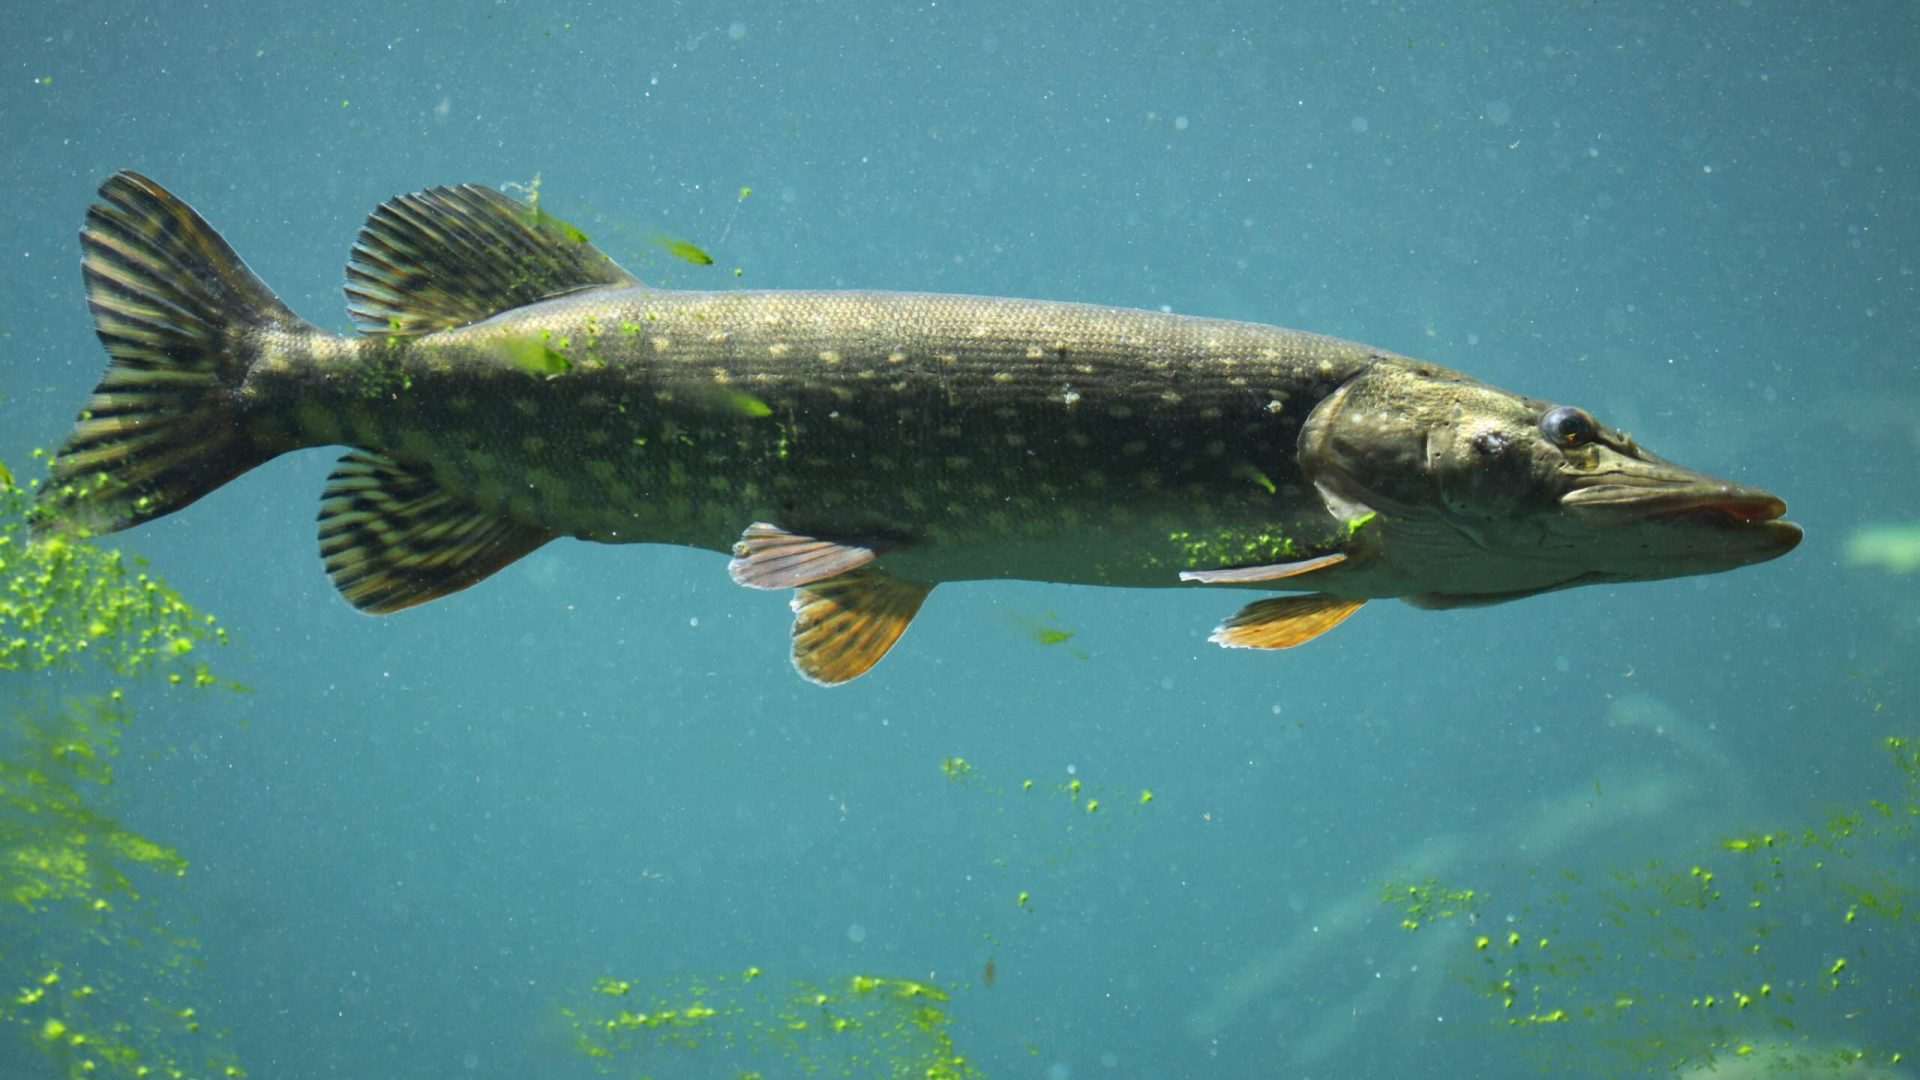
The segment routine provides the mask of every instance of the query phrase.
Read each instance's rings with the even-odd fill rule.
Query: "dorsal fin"
[[[318,520],[320,547],[326,570],[343,597],[365,613],[386,614],[424,603],[475,584],[551,540],[555,534],[480,510],[442,489],[432,478],[384,456],[364,451],[346,453],[328,479]]]
[[[455,187],[438,187],[389,200],[370,216],[351,251],[346,288],[350,313],[363,333],[415,335],[466,325],[527,304],[586,288],[635,286],[640,282],[592,245],[579,229],[533,206],[525,205],[493,189],[472,184]]]

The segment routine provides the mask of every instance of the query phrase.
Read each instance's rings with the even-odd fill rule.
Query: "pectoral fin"
[[[1364,604],[1364,600],[1343,598],[1322,594],[1267,598],[1248,605],[1215,629],[1209,640],[1229,648],[1286,649],[1300,645],[1330,631],[1348,618]]]
[[[827,686],[842,684],[864,674],[883,658],[901,637],[933,587],[900,579],[870,567],[799,587],[790,605],[795,615],[792,631],[792,658],[795,666],[808,681]]]
[[[1289,578],[1331,568],[1347,561],[1348,555],[1336,553],[1300,561],[1249,567],[1181,572],[1179,580],[1210,584],[1243,584]]]
[[[446,492],[429,476],[379,454],[355,450],[345,455],[327,481],[318,521],[320,548],[326,570],[340,594],[358,609],[373,614],[387,614],[436,599],[480,581],[554,538],[551,532],[499,517]]]
[[[757,522],[747,528],[733,547],[733,557],[727,569],[736,584],[759,589],[795,588],[847,574],[872,562],[877,557],[873,548],[796,534],[764,522]]]

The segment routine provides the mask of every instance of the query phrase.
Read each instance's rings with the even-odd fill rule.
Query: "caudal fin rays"
[[[97,333],[111,362],[52,464],[51,481],[40,493],[35,533],[95,534],[125,529],[183,508],[284,448],[257,443],[236,393],[254,359],[262,333],[319,334],[278,300],[199,214],[157,183],[135,172],[122,171],[104,183],[81,231],[83,277]]]

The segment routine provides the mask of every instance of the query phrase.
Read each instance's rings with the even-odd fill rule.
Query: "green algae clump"
[[[1920,833],[1920,742],[1903,735],[1880,740],[1899,787],[1806,825],[1782,822],[1724,837],[1686,863],[1653,861],[1599,875],[1564,871],[1553,887],[1525,896],[1501,896],[1506,912],[1497,929],[1477,929],[1486,897],[1432,880],[1387,885],[1381,901],[1402,911],[1408,930],[1458,920],[1459,941],[1446,960],[1450,976],[1485,1002],[1484,1029],[1519,1036],[1547,1070],[1616,1075],[1681,1072],[1684,1076],[1905,1076],[1897,1068],[1913,1053],[1920,992],[1910,977],[1910,952],[1920,936],[1920,885],[1911,868]],[[1842,1031],[1853,1039],[1847,1046],[1825,1042]]]
[[[77,671],[89,666],[124,678],[139,675],[193,654],[201,643],[224,644],[227,636],[212,617],[199,614],[173,590],[147,573],[143,564],[120,553],[58,536],[38,541],[31,540],[27,528],[29,492],[13,484],[9,473],[0,489],[0,672]],[[207,686],[214,682],[203,662],[172,684]]]
[[[70,539],[30,540],[27,492],[0,466],[0,677],[13,685],[0,714],[0,942],[23,943],[0,949],[0,1017],[0,1039],[14,1039],[47,1060],[50,1075],[70,1077],[221,1077],[236,1080],[246,1075],[218,1032],[203,1032],[193,1008],[176,1002],[190,993],[194,944],[175,935],[144,901],[142,890],[185,877],[189,863],[176,848],[126,827],[113,814],[114,763],[135,713],[128,689],[138,680],[170,687],[221,685],[202,660],[205,644],[224,644],[225,632],[129,558]]]
[[[571,1029],[573,1049],[610,1075],[668,1078],[689,1075],[715,1075],[714,1060],[733,1062],[725,1076],[805,1076],[910,1080],[977,1080],[982,1074],[956,1047],[952,1034],[948,991],[927,982],[857,973],[825,984],[768,977],[759,966],[749,966],[741,976],[657,980],[653,991],[641,990],[639,981],[604,977],[559,1013]]]

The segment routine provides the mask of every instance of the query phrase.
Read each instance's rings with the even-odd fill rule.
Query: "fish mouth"
[[[1584,516],[1610,519],[1613,523],[1664,526],[1737,539],[1763,558],[1778,557],[1797,546],[1805,534],[1800,526],[1784,519],[1787,503],[1769,492],[1705,478],[1692,478],[1676,481],[1637,477],[1630,481],[1588,483],[1560,497],[1560,505]]]

